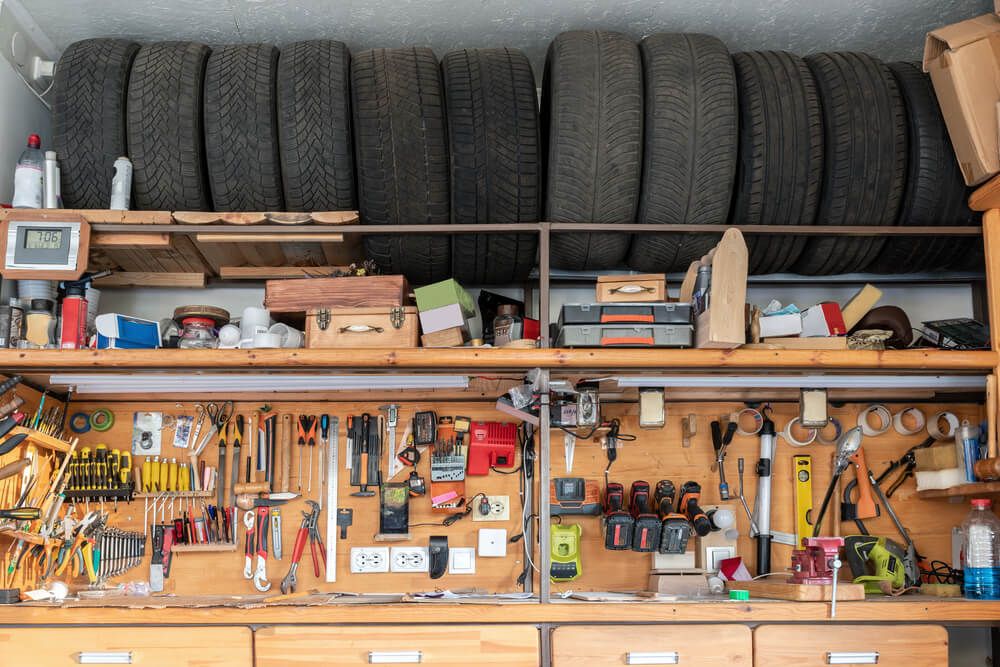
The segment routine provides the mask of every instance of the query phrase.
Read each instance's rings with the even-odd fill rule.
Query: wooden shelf
[[[993,495],[1000,494],[1000,481],[993,482],[981,482],[971,483],[955,486],[949,488],[918,491],[917,496],[921,499],[943,499],[960,498],[969,496],[984,495]]]
[[[12,435],[23,433],[29,434],[24,443],[31,442],[41,447],[61,453],[68,453],[71,448],[70,444],[60,439],[25,427],[18,426],[11,430]]]
[[[521,371],[537,367],[555,370],[643,371],[647,373],[663,373],[675,370],[696,370],[708,373],[764,373],[780,369],[792,371],[835,371],[871,373],[901,371],[926,374],[940,372],[986,374],[998,364],[997,354],[992,351],[903,350],[899,351],[727,350],[421,348],[403,349],[339,349],[246,350],[0,350],[0,368],[5,372],[29,372],[174,370],[189,371],[193,369],[253,372],[264,370],[335,373],[339,371],[433,371],[437,372],[499,370]]]

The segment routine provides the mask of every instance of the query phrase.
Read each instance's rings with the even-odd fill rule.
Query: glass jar
[[[497,315],[493,321],[494,346],[499,347],[506,345],[523,337],[523,320],[518,314],[517,306],[513,304],[503,304],[498,307]]]
[[[218,347],[219,341],[214,328],[215,324],[213,319],[192,317],[184,319],[181,323],[183,329],[178,344],[178,348],[189,349],[209,349]]]

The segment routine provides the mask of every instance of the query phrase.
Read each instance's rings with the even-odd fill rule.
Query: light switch
[[[452,547],[449,551],[449,574],[475,574],[475,555],[476,549],[469,547]]]

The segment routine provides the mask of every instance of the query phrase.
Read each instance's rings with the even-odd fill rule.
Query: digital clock
[[[19,279],[73,280],[78,278],[86,271],[90,229],[88,224],[82,217],[64,212],[29,211],[15,210],[9,212],[0,238],[4,263],[0,272],[5,277]]]

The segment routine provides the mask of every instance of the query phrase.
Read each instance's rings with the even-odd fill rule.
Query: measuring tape
[[[795,488],[794,502],[796,518],[796,544],[801,545],[803,537],[812,537],[814,527],[810,520],[813,507],[811,455],[794,455],[793,460],[793,469]]]

